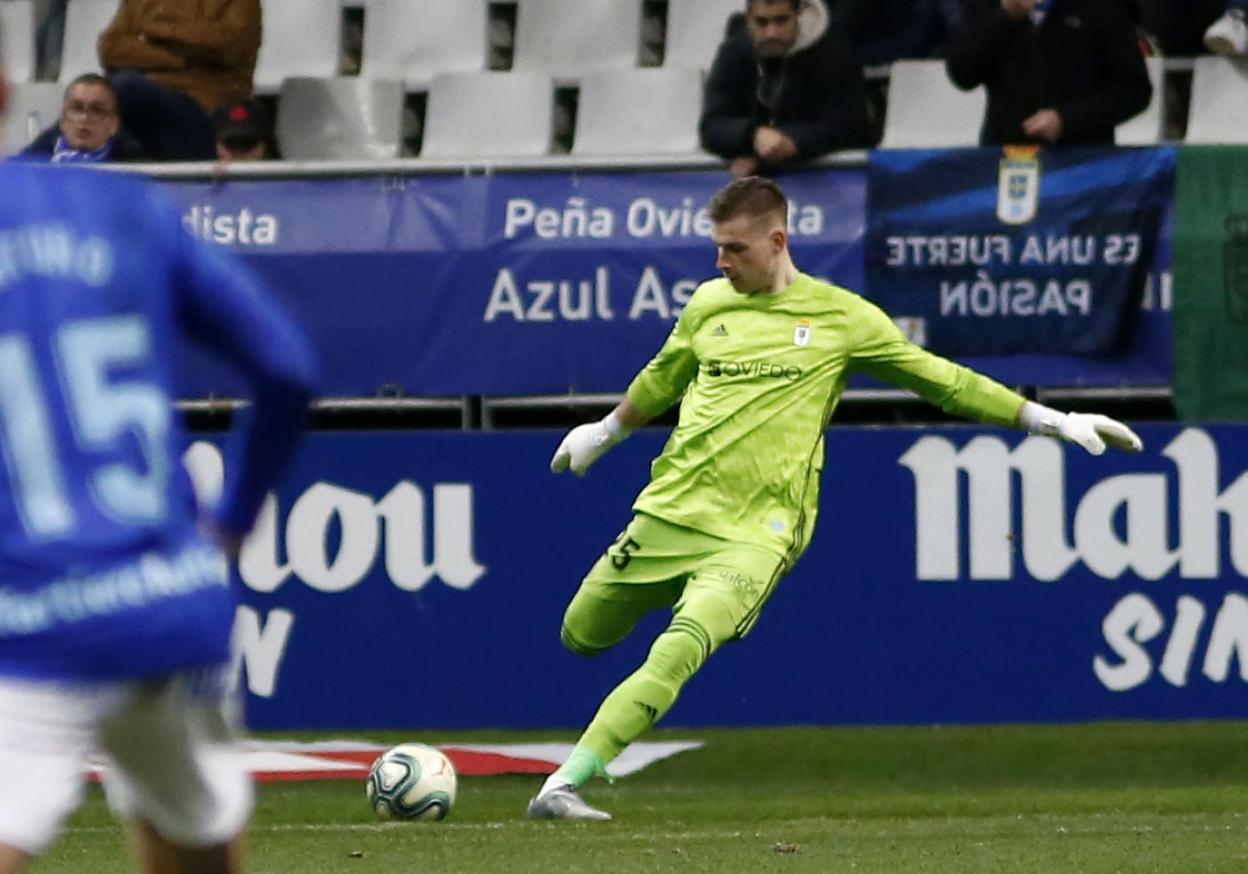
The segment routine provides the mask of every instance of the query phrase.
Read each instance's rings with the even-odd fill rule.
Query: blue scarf
[[[115,143],[115,137],[111,138],[99,149],[91,150],[74,149],[69,146],[63,135],[57,138],[51,159],[52,163],[93,163],[104,162],[111,157]]]

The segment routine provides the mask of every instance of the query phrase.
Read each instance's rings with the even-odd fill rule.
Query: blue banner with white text
[[[972,426],[932,428],[835,428],[829,431],[820,517],[812,546],[777,590],[748,639],[723,647],[691,681],[666,722],[672,725],[967,723],[1248,717],[1248,427],[1145,426],[1143,453],[1094,456],[1049,439]],[[630,505],[666,435],[661,429],[644,429],[606,455],[585,478],[551,476],[546,467],[559,433],[334,433],[310,435],[242,553],[236,578],[242,598],[234,632],[254,729],[581,727],[610,688],[635,668],[670,616],[659,610],[622,644],[595,660],[578,659],[559,645],[560,618],[582,575],[628,521]],[[220,483],[223,465],[215,444],[198,443],[188,456],[199,485]]]
[[[386,177],[165,183],[182,209],[183,223],[193,235],[239,254],[255,269],[310,337],[322,359],[323,396],[417,395],[430,396],[620,392],[659,346],[698,283],[717,274],[706,202],[727,179],[722,172],[689,170],[658,172],[545,172],[478,175],[434,174]],[[1163,224],[1159,246],[1141,242],[1140,258],[1157,249],[1147,266],[1148,284],[1125,350],[1111,358],[1042,354],[966,357],[964,362],[1012,385],[1166,385],[1169,380],[1169,225]],[[791,204],[790,243],[800,269],[858,291],[864,288],[864,238],[868,221],[866,172],[860,167],[811,169],[780,177]],[[183,397],[238,396],[245,392],[239,376],[192,350],[183,363],[178,393]]]
[[[1172,202],[1175,156],[1173,148],[1135,149],[1084,148],[1053,150],[1031,146],[930,151],[884,149],[871,154],[868,173],[867,288],[871,297],[899,321],[916,341],[941,354],[970,355],[1041,353],[1100,355],[1122,352],[1149,281],[1165,214]]]

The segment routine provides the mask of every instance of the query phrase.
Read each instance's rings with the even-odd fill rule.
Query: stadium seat
[[[961,91],[948,79],[943,60],[906,60],[892,63],[883,138],[881,148],[930,148],[974,146],[978,144],[986,103],[986,92],[982,86],[970,92]]]
[[[572,151],[576,156],[633,155],[660,155],[700,153],[697,128],[702,94],[702,75],[698,69],[666,68],[648,68],[589,74],[582,79],[575,136]]]
[[[271,0],[262,4],[263,37],[254,75],[254,88],[261,93],[274,93],[279,90],[284,79],[293,77],[330,79],[338,74],[341,46],[342,28],[340,0]]]
[[[640,45],[642,0],[518,0],[513,70],[539,71],[551,74],[559,85],[575,83],[586,73],[612,69],[627,69],[637,66]]]
[[[9,111],[0,121],[0,155],[14,154],[22,149],[40,132],[55,122],[59,115],[62,103],[62,86],[57,83],[35,82],[19,82],[12,85]]]
[[[1203,144],[1248,142],[1248,61],[1231,59],[1219,56],[1197,57],[1193,76],[1186,142]]]
[[[289,160],[313,161],[326,160],[387,160],[399,157],[402,143],[402,122],[404,95],[402,83],[396,80],[369,80],[353,77],[323,79],[292,77],[283,82],[280,93],[276,132],[283,157]]]
[[[435,73],[472,72],[485,70],[487,63],[487,5],[485,0],[423,0],[418,4],[405,0],[373,0],[366,8],[361,76],[368,78],[401,79],[408,90],[426,90]]]
[[[58,81],[64,84],[85,73],[100,72],[100,67],[97,44],[100,33],[110,24],[120,4],[120,0],[69,0],[67,9],[64,40]]]
[[[745,4],[740,0],[669,0],[664,59],[664,66],[695,67],[704,70],[709,69],[719,45],[723,40],[728,18],[734,13],[743,12]]]
[[[1164,128],[1163,106],[1164,102],[1164,60],[1159,57],[1150,57],[1145,60],[1153,90],[1149,106],[1140,114],[1117,126],[1115,133],[1115,143],[1121,146],[1143,146],[1154,145],[1162,141]]]
[[[4,38],[0,53],[4,60],[4,73],[10,82],[27,82],[35,77],[35,17],[33,0],[0,0],[0,30]]]
[[[554,82],[548,74],[535,72],[484,72],[437,75],[430,85],[424,128],[422,158],[461,159],[538,157],[550,153],[552,141],[552,120],[554,105]]]

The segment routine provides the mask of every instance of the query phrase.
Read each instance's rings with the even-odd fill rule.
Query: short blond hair
[[[774,214],[781,225],[786,225],[788,218],[788,202],[784,194],[774,181],[760,176],[749,176],[734,180],[719,190],[712,198],[708,206],[708,215],[714,223],[722,223],[742,215],[752,219],[760,219]]]

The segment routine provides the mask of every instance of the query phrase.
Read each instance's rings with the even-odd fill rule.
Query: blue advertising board
[[[1227,425],[1185,429],[1144,425],[1145,452],[1094,457],[1054,441],[985,427],[835,428],[829,432],[820,519],[812,546],[777,591],[747,640],[723,647],[691,682],[667,720],[671,725],[976,723],[1132,719],[1242,718],[1248,716],[1248,588],[1248,428]],[[419,432],[311,434],[240,558],[237,582],[242,601],[235,629],[252,728],[579,727],[589,718],[603,694],[638,665],[665,619],[657,614],[616,649],[594,660],[581,660],[559,646],[560,615],[583,574],[625,523],[665,433],[647,428],[613,450],[583,480],[547,472],[556,432],[498,434]],[[206,489],[221,476],[220,454],[209,442],[192,447],[190,467]]]
[[[661,172],[531,173],[168,183],[188,229],[203,240],[229,248],[253,266],[312,339],[324,362],[323,396],[356,396],[401,393],[420,396],[493,395],[620,391],[659,346],[697,283],[716,275],[706,202],[727,179],[722,172],[688,170]],[[1149,289],[1126,347],[1110,357],[1041,354],[965,357],[961,360],[1012,385],[1165,385],[1169,379],[1169,225],[1165,225],[1149,272]],[[856,290],[866,290],[863,241],[867,222],[867,175],[862,168],[819,168],[789,174],[780,179],[791,202],[790,232],[795,258],[802,270]],[[236,396],[244,393],[237,376],[191,349],[182,365],[179,392],[183,397]]]

